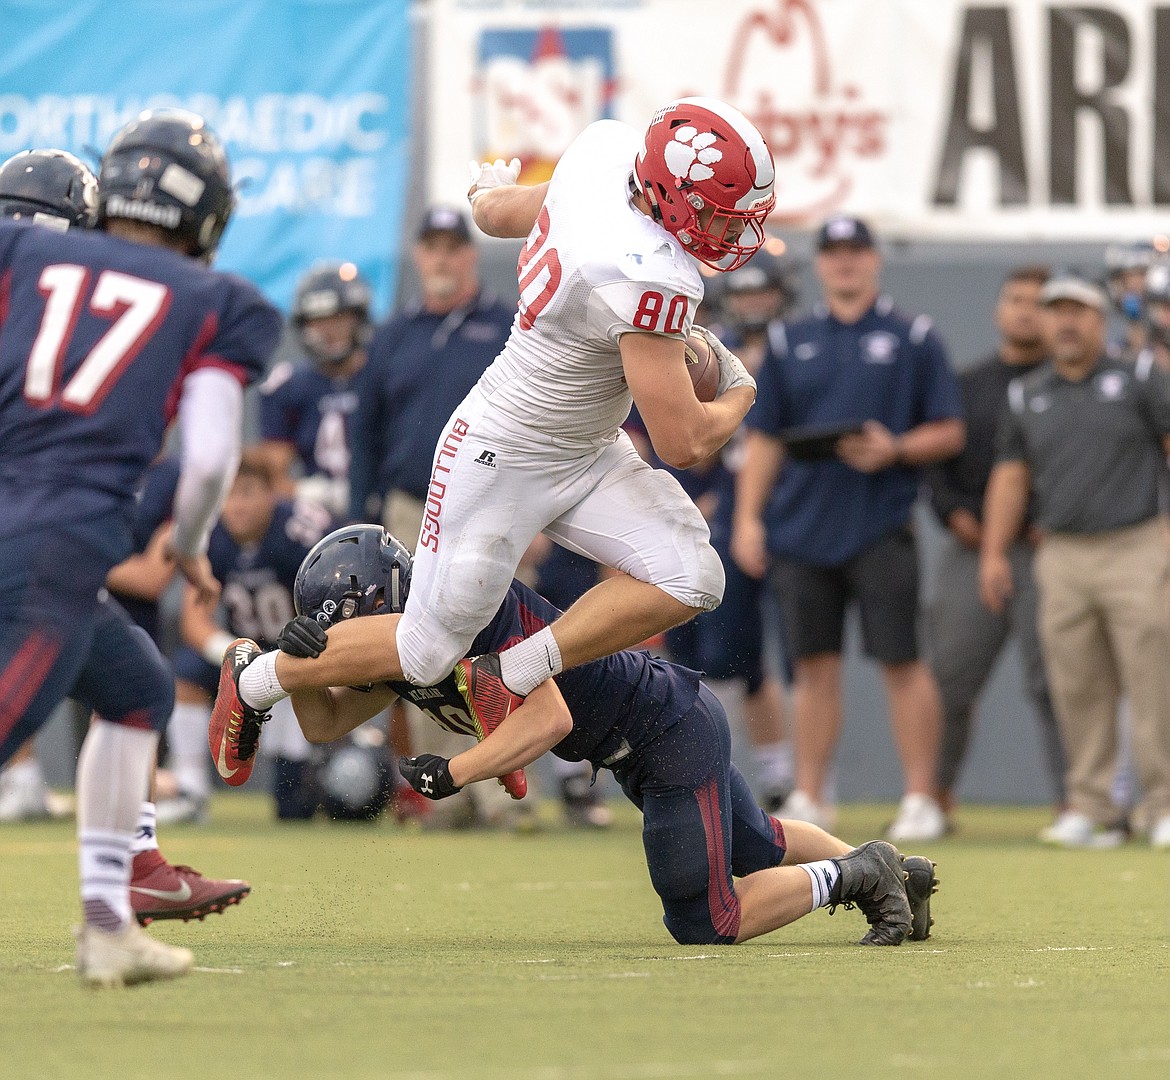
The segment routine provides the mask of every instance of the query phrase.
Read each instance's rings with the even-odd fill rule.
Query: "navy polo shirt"
[[[746,419],[747,426],[773,437],[789,427],[877,420],[898,436],[923,423],[962,417],[961,398],[943,343],[927,316],[908,318],[894,309],[891,299],[881,296],[870,310],[854,324],[843,324],[822,309],[802,320],[771,325],[768,349],[758,377],[758,397]],[[785,460],[765,516],[769,552],[826,567],[844,563],[907,522],[918,491],[919,469],[895,466],[870,475],[855,470],[835,458],[810,462]]]
[[[448,418],[505,345],[516,313],[515,304],[505,304],[483,291],[469,304],[446,315],[429,313],[416,306],[392,318],[375,333],[362,377],[358,407],[351,419],[351,515],[362,521],[371,514],[370,496],[381,497],[396,488],[422,499],[428,487],[436,443]]]

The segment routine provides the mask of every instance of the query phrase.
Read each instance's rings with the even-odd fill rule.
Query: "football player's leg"
[[[166,727],[166,739],[169,751],[167,766],[173,774],[176,790],[172,798],[159,799],[159,822],[203,821],[211,791],[211,766],[208,753],[208,732],[212,706],[218,688],[219,670],[191,648],[184,646],[175,650],[171,659],[176,679],[176,702]]]
[[[148,792],[159,733],[169,717],[174,703],[174,679],[167,664],[146,632],[132,623],[115,601],[107,599],[100,604],[90,652],[73,689],[73,695],[96,714],[82,747],[77,776],[78,831],[81,849],[81,884],[86,923],[114,933],[130,923],[132,916],[129,889],[132,842]]]
[[[720,705],[704,687],[691,710],[641,754],[634,776],[622,783],[627,794],[643,811],[643,841],[651,880],[664,905],[664,924],[678,942],[688,944],[732,944],[738,937],[741,917],[740,904],[732,878],[732,818],[729,779],[730,737]]]
[[[552,628],[564,667],[571,667],[632,646],[718,605],[722,599],[725,580],[723,567],[711,543],[706,521],[675,479],[665,472],[653,469],[639,457],[627,437],[622,437],[604,452],[596,467],[605,474],[592,491],[548,526],[544,532],[562,546],[623,572],[598,584],[577,601]]]
[[[396,630],[397,649],[404,677],[417,685],[433,685],[445,677],[465,657],[476,635],[488,624],[504,598],[524,552],[549,519],[555,516],[556,474],[549,463],[537,455],[484,444],[476,435],[476,422],[453,418],[437,447],[432,481],[412,570],[411,585],[403,617]]]
[[[733,944],[740,931],[741,912],[730,870],[730,833],[727,810],[716,774],[697,787],[649,787],[643,789],[643,840],[651,881],[662,902],[664,911],[663,922],[673,937],[681,944]]]
[[[84,561],[74,562],[75,551],[65,537],[47,532],[0,539],[0,765],[4,764],[42,726],[56,706],[68,695],[87,654],[93,630],[97,594],[103,578]]]

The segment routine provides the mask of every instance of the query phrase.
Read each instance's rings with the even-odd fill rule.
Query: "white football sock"
[[[275,665],[278,653],[274,651],[260,655],[247,666],[239,678],[239,694],[246,704],[259,711],[266,712],[278,702],[289,696],[288,692],[282,687],[276,674]]]
[[[38,759],[34,757],[28,760],[6,766],[0,773],[11,786],[29,789],[41,788],[45,786],[44,774]]]
[[[834,860],[822,860],[805,864],[799,864],[801,869],[807,873],[812,884],[812,911],[829,904],[832,891],[841,874],[840,866]]]
[[[86,922],[108,931],[120,930],[132,920],[129,892],[131,869],[130,847],[148,786],[158,740],[158,734],[94,718],[83,744],[78,762],[76,787],[81,897]]]
[[[546,626],[535,634],[500,654],[501,675],[506,686],[516,695],[525,697],[549,678],[561,672],[563,667],[560,651],[550,626]]]
[[[145,801],[141,804],[137,827],[130,846],[130,855],[134,856],[147,851],[158,850],[158,846],[156,834],[156,805],[150,801]]]
[[[167,737],[170,750],[169,764],[176,777],[179,788],[182,793],[200,800],[208,798],[211,789],[210,782],[208,744],[208,730],[211,713],[210,707],[199,703],[177,703],[168,722]]]
[[[790,741],[778,741],[771,743],[759,745],[753,747],[756,770],[759,786],[766,791],[788,788],[792,785],[794,778],[793,748]]]

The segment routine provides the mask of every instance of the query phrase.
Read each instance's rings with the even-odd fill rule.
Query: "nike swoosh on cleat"
[[[190,899],[192,895],[191,886],[184,881],[179,889],[171,890],[159,890],[130,885],[130,890],[164,900],[180,902],[184,902]]]
[[[219,754],[217,764],[217,769],[223,779],[229,779],[235,775],[240,768],[230,769],[226,763],[225,750],[226,739],[221,741],[219,750]]]

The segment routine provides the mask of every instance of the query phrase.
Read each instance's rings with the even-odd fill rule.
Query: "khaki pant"
[[[1138,814],[1146,826],[1170,810],[1170,556],[1163,519],[1158,518],[1137,526],[1093,535],[1054,534],[1044,540],[1038,551],[1034,569],[1040,593],[1039,626],[1050,690],[1067,759],[1066,787],[1070,807],[1105,825],[1118,817],[1109,793],[1117,762],[1118,701],[1124,692],[1130,701],[1135,764],[1143,795]]]
[[[391,490],[384,499],[383,514],[383,527],[414,553],[421,528],[424,512],[424,501],[399,490]]]

